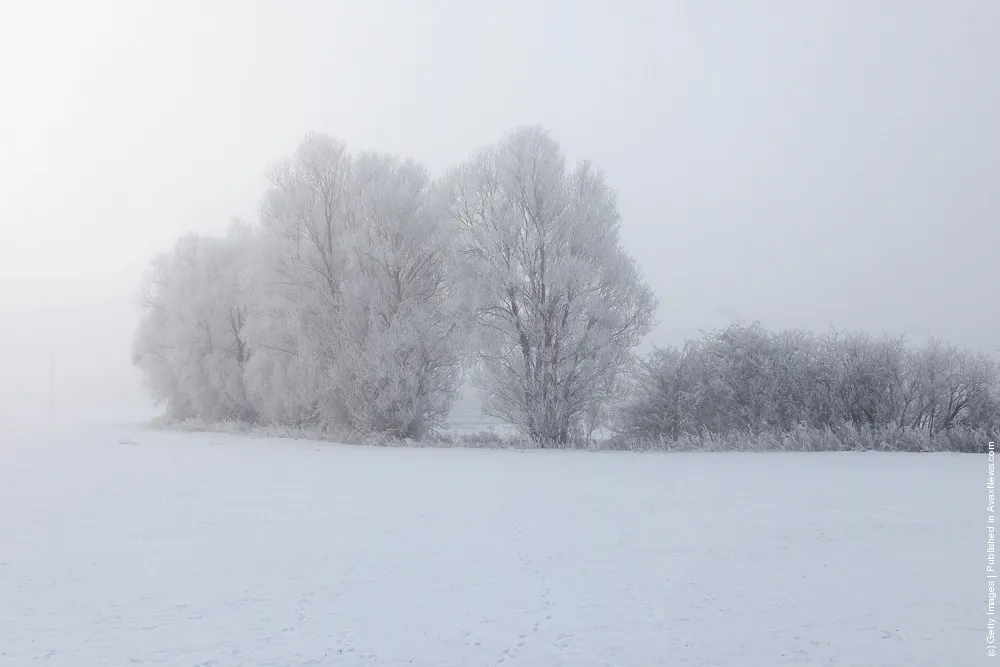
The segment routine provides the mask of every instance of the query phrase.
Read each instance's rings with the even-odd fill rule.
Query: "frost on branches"
[[[995,437],[1000,430],[1000,372],[994,359],[933,340],[921,347],[909,348],[904,339],[887,336],[876,338],[857,332],[819,336],[797,330],[771,332],[756,323],[749,325],[735,324],[677,348],[656,349],[641,364],[615,426],[620,436],[638,442],[673,441],[706,433],[726,437],[740,433],[756,438],[764,434],[821,435],[825,432],[845,432],[845,427],[893,438],[900,433],[925,433],[929,439],[957,438],[961,430],[987,443],[980,433]]]
[[[637,364],[633,350],[652,327],[657,300],[618,238],[621,222],[615,194],[598,169],[585,161],[569,168],[558,144],[540,127],[521,127],[435,181],[421,164],[389,155],[349,152],[345,143],[317,133],[306,136],[293,155],[273,168],[255,225],[234,224],[223,238],[188,235],[153,261],[140,294],[144,315],[134,340],[133,358],[154,398],[175,419],[229,420],[321,429],[335,437],[361,439],[369,435],[419,439],[445,423],[466,369],[472,371],[487,415],[515,427],[540,447],[590,441],[597,430],[611,425],[617,443],[717,446],[719,437],[732,443],[812,449],[857,447],[863,439],[874,446],[972,451],[1000,433],[1000,367],[991,359],[935,341],[913,350],[900,338],[873,338],[859,332],[820,337],[800,330],[769,332],[759,325],[737,325],[653,353]]]
[[[539,127],[526,127],[511,132],[498,144],[486,149],[450,173],[451,215],[460,224],[463,256],[477,278],[477,383],[484,397],[484,411],[518,427],[536,443],[557,445],[588,436],[599,423],[600,407],[613,399],[633,357],[633,349],[652,326],[657,301],[619,241],[620,218],[614,193],[597,169],[586,162],[568,171],[560,147]]]
[[[436,203],[428,172],[416,163],[368,153],[357,158],[354,165],[352,208],[343,236],[346,279],[341,288],[339,317],[336,322],[331,370],[337,381],[332,413],[346,427],[408,438],[421,438],[429,427],[443,425],[460,386],[464,346],[468,329],[467,300],[454,278],[456,236],[443,208]]]
[[[445,420],[460,383],[470,303],[454,281],[456,234],[426,170],[416,163],[378,155],[351,156],[343,143],[320,135],[309,135],[294,156],[274,169],[251,249],[233,240],[188,239],[179,244],[173,255],[157,259],[145,301],[147,309],[136,343],[136,360],[157,398],[177,417],[254,419],[270,423],[319,426],[350,435],[382,433],[397,437],[417,437]],[[242,287],[244,280],[253,287],[248,295]],[[238,312],[237,326],[230,321],[232,312]]]
[[[308,135],[293,156],[274,167],[255,227],[239,228],[224,239],[187,238],[154,263],[144,298],[146,313],[136,339],[135,358],[156,398],[176,417],[247,420],[296,426],[316,426],[342,436],[386,435],[396,438],[419,438],[445,422],[467,366],[475,370],[487,413],[519,428],[542,446],[586,439],[601,425],[606,405],[617,398],[636,345],[651,327],[657,300],[618,241],[620,221],[614,193],[598,170],[586,162],[569,171],[558,145],[540,128],[521,128],[435,183],[422,165],[388,155],[348,152],[345,143],[319,134]]]
[[[134,341],[133,361],[143,372],[147,387],[157,403],[165,406],[173,418],[200,417],[213,420],[230,419],[252,420],[256,416],[247,396],[244,371],[250,354],[245,331],[252,301],[247,273],[247,260],[251,241],[250,230],[235,224],[226,238],[218,239],[190,235],[178,240],[172,252],[155,257],[147,274],[139,298],[145,314]]]

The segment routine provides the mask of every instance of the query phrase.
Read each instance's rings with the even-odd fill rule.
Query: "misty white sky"
[[[354,146],[416,156],[438,174],[518,123],[548,125],[570,157],[595,160],[619,191],[625,240],[662,300],[659,325],[649,342],[672,343],[740,317],[774,327],[851,328],[908,333],[916,343],[933,334],[986,352],[1000,348],[1000,311],[997,301],[1000,195],[1000,1],[824,0],[589,2],[276,1],[2,0],[0,18],[0,400],[46,396],[51,351],[56,351],[57,387],[64,397],[117,400],[138,394],[138,377],[127,360],[136,315],[132,299],[146,261],[184,231],[221,232],[233,215],[253,219],[265,170],[311,129],[339,136]]]

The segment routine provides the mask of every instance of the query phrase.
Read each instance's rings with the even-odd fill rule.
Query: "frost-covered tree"
[[[912,396],[907,417],[913,427],[925,429],[932,433],[964,424],[976,426],[995,425],[990,423],[996,416],[995,408],[997,396],[998,371],[996,363],[986,355],[966,352],[935,338],[925,347],[917,351],[912,360]]]
[[[450,173],[451,213],[461,229],[464,256],[477,277],[477,383],[483,394],[485,413],[517,426],[538,444],[563,444],[580,435],[584,427],[617,392],[622,375],[633,360],[633,350],[652,325],[657,300],[619,241],[620,217],[614,193],[597,167],[585,162],[569,171],[559,145],[540,127],[523,127],[510,132],[498,144],[484,150]]]
[[[756,325],[734,325],[685,344],[683,349],[658,350],[645,359],[631,378],[630,396],[620,413],[616,429],[622,437],[646,441],[709,433],[726,436],[731,433],[787,433],[802,426],[818,429],[837,429],[847,425],[876,432],[901,429],[924,431],[931,436],[958,426],[995,433],[1000,427],[1000,387],[996,363],[984,355],[975,355],[937,341],[918,349],[907,349],[901,336],[876,338],[857,331],[820,337],[799,331],[769,332]]]
[[[259,410],[269,421],[315,424],[356,434],[381,433],[399,437],[417,437],[442,422],[450,409],[460,378],[468,308],[454,279],[456,235],[426,170],[414,162],[374,154],[350,155],[342,142],[320,135],[309,135],[293,157],[275,169],[261,215],[264,242],[259,259],[260,310],[250,328],[255,350],[250,366],[252,394]]]
[[[351,160],[344,143],[320,134],[310,134],[301,142],[294,156],[279,163],[272,171],[260,212],[261,246],[255,259],[258,308],[247,330],[255,348],[248,365],[248,380],[251,398],[264,421],[297,425],[319,425],[330,413],[330,393],[337,381],[330,373],[336,342],[335,338],[345,267],[343,238],[348,221],[351,186]]]
[[[875,427],[883,427],[897,422],[904,411],[908,386],[906,374],[907,352],[904,339],[885,336],[877,339],[861,332],[849,332],[839,339],[834,348],[839,364],[839,402],[842,418],[854,424]]]
[[[704,370],[695,342],[690,342],[682,348],[671,347],[655,350],[639,362],[630,377],[628,399],[619,411],[616,429],[621,435],[633,440],[650,441],[662,438],[676,438],[685,433],[696,431],[710,421],[700,408],[706,404],[702,399],[704,386],[697,378]]]
[[[445,421],[460,385],[469,320],[468,291],[456,273],[456,234],[426,169],[414,162],[376,154],[362,154],[354,160],[349,222],[342,241],[347,279],[342,286],[331,373],[338,379],[334,394],[336,419],[347,428],[416,439]]]
[[[166,406],[169,414],[177,418],[201,417],[208,419],[253,419],[254,415],[246,393],[245,369],[250,353],[245,328],[249,316],[251,291],[247,273],[247,261],[253,239],[249,229],[238,224],[222,239],[190,235],[179,240],[171,252],[157,256],[153,261],[142,288],[140,299],[144,313],[134,341],[133,362],[141,369],[146,384],[156,402]]]

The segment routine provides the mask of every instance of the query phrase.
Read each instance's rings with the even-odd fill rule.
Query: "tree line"
[[[351,153],[343,142],[322,134],[308,134],[294,153],[271,169],[255,223],[234,222],[223,238],[189,234],[152,261],[139,295],[144,314],[134,340],[133,357],[152,396],[173,420],[235,421],[319,429],[339,438],[357,438],[372,434],[419,440],[443,426],[466,376],[481,390],[484,414],[511,425],[541,447],[588,442],[599,429],[610,429],[618,442],[667,442],[700,434],[777,433],[851,425],[941,432],[994,428],[998,422],[996,363],[937,342],[911,352],[900,339],[873,339],[862,334],[820,337],[803,332],[766,333],[759,325],[730,327],[678,348],[659,349],[640,361],[634,350],[652,327],[658,302],[632,257],[622,248],[616,194],[597,167],[587,162],[569,166],[561,149],[544,127],[518,127],[436,179],[418,162],[373,152]]]
[[[919,436],[924,448],[981,450],[1000,433],[1000,393],[997,362],[987,355],[968,352],[935,338],[922,347],[911,348],[901,336],[874,337],[863,332],[817,334],[796,330],[769,332],[756,322],[750,325],[735,324],[680,346],[656,350],[642,361],[632,377],[632,389],[618,420],[619,435],[633,440],[671,442],[703,439],[706,433],[736,442],[740,437],[761,440],[762,435],[794,434],[804,439],[821,432],[869,433],[885,441],[884,448],[902,448],[907,436]],[[822,448],[852,448],[851,438],[840,438]]]

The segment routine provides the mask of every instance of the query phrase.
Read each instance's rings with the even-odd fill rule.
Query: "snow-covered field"
[[[62,424],[39,427],[9,422],[0,432],[0,665],[230,667],[323,665],[440,666],[771,666],[954,667],[986,664],[985,458],[968,455],[792,454],[658,454],[380,449],[214,435],[159,433],[136,427]]]

